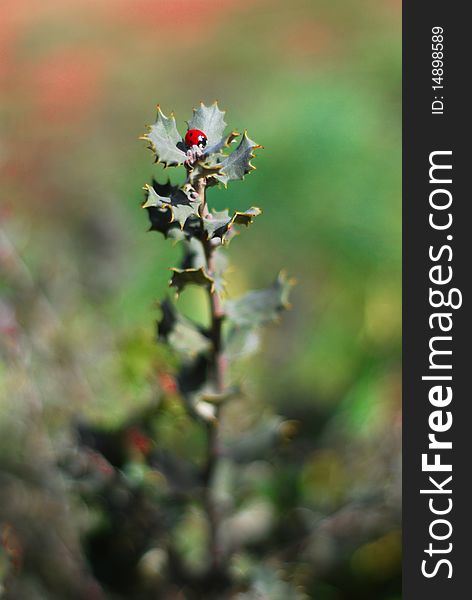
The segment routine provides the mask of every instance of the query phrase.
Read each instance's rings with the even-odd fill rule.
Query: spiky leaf
[[[255,217],[262,214],[262,210],[257,207],[252,207],[244,212],[236,211],[234,214],[232,220],[234,224],[247,226],[253,223]]]
[[[147,207],[146,209],[148,213],[150,224],[150,231],[156,231],[162,233],[167,239],[174,231],[177,232],[182,233],[177,222],[174,222],[171,211],[160,209],[156,207]]]
[[[158,336],[161,341],[165,341],[176,352],[186,357],[193,357],[201,353],[209,351],[211,347],[211,343],[209,338],[205,334],[200,327],[179,313],[173,304],[168,300],[164,300],[160,305],[162,314],[161,318],[158,322]]]
[[[217,181],[214,179],[220,172],[221,168],[221,164],[216,162],[209,162],[204,159],[195,163],[195,164],[189,174],[190,180],[193,185],[195,185],[199,179],[205,178],[209,181]]]
[[[163,183],[160,182],[153,177],[151,185],[155,191],[159,196],[168,197],[172,196],[179,190],[180,186],[171,183],[170,179]]]
[[[221,295],[225,295],[226,289],[225,273],[228,268],[228,260],[226,254],[220,251],[220,249],[216,249],[214,252],[214,271],[212,274],[214,281],[214,288],[215,292]]]
[[[186,159],[186,155],[182,148],[182,138],[177,129],[174,115],[172,113],[169,118],[164,115],[159,106],[157,107],[157,118],[155,123],[149,127],[149,131],[141,138],[149,142],[149,146],[155,155],[156,162],[161,163],[165,166],[175,166],[182,165]]]
[[[203,226],[208,239],[219,237],[224,243],[226,240],[226,235],[230,230],[234,224],[247,226],[252,223],[255,217],[261,214],[262,211],[256,207],[252,207],[244,212],[237,211],[230,217],[228,210],[220,211],[214,211],[207,217],[203,218]]]
[[[191,284],[208,288],[213,291],[214,289],[214,279],[208,275],[203,267],[198,268],[180,269],[175,268],[171,269],[173,273],[169,285],[176,288],[177,294],[180,294],[181,292],[186,286]]]
[[[227,135],[222,137],[220,141],[215,144],[211,145],[207,145],[204,154],[205,158],[210,155],[219,155],[224,158],[224,154],[221,154],[221,151],[225,148],[230,147],[230,146],[240,134],[236,131],[232,131],[231,133]]]
[[[215,420],[215,406],[201,399],[201,392],[208,384],[208,377],[210,366],[210,357],[205,353],[197,355],[194,359],[184,361],[177,378],[180,391],[184,400],[187,409],[190,415],[206,422]]]
[[[246,131],[245,131],[241,140],[237,148],[221,162],[221,169],[214,177],[225,185],[232,180],[239,180],[243,179],[245,175],[256,168],[249,161],[255,156],[253,150],[261,147],[249,138]]]
[[[184,242],[184,254],[182,262],[180,266],[181,269],[197,269],[206,267],[207,262],[202,242],[195,238],[190,238]]]
[[[212,105],[207,106],[202,102],[198,108],[193,110],[193,115],[188,124],[188,129],[198,129],[204,132],[207,137],[209,147],[219,143],[223,137],[224,131],[227,125],[224,120],[225,111],[219,110],[216,100]]]
[[[175,221],[173,213],[166,208],[159,208],[155,206],[147,206],[146,208],[151,225],[149,230],[160,232],[167,238],[171,238],[177,241],[186,237],[184,233],[181,229],[179,223]],[[165,183],[161,183],[153,179],[152,183],[152,187],[159,197],[169,198],[175,195],[179,189],[179,186],[171,184],[169,180]],[[149,194],[146,189],[146,198]]]
[[[198,217],[198,209],[200,205],[200,199],[191,186],[187,185],[173,191],[171,197],[166,197],[159,195],[153,187],[146,185],[147,197],[146,201],[143,205],[143,208],[149,208],[153,207],[165,211],[170,211],[171,215],[170,222],[177,221],[182,230],[189,216],[194,216]]]
[[[249,356],[258,351],[260,344],[260,337],[258,332],[252,327],[248,327],[232,326],[227,330],[224,341],[225,356],[227,357],[229,361],[236,360]]]
[[[207,261],[203,247],[202,242],[193,236],[184,242],[185,251],[181,265],[181,269],[206,269],[207,265]],[[225,290],[225,285],[224,274],[228,266],[228,261],[226,255],[220,251],[220,247],[213,250],[213,263],[214,271],[211,275],[214,282],[214,289],[218,294],[223,294]]]
[[[293,285],[293,281],[288,279],[284,273],[280,273],[271,287],[264,289],[250,292],[243,296],[234,300],[228,300],[225,304],[225,313],[233,325],[240,327],[257,327],[276,320],[281,311],[289,307],[288,298],[290,290]]]
[[[227,209],[222,211],[217,211],[213,210],[208,216],[203,218],[203,226],[207,239],[218,237],[222,238],[230,226],[231,220],[232,220]]]

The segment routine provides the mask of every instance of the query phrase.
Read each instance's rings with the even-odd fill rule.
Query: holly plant
[[[166,167],[182,167],[185,176],[181,186],[155,180],[145,186],[145,201],[142,205],[149,212],[150,228],[182,247],[182,263],[172,269],[170,285],[176,293],[159,304],[158,338],[178,358],[177,389],[186,412],[204,430],[207,449],[204,464],[202,464],[195,479],[192,499],[200,502],[207,520],[207,571],[200,572],[200,584],[194,581],[194,595],[198,585],[203,585],[200,597],[231,598],[234,582],[231,573],[234,549],[223,532],[223,524],[230,517],[213,491],[220,464],[233,458],[236,463],[249,451],[253,460],[257,458],[257,446],[287,433],[287,424],[278,418],[243,443],[234,442],[231,446],[221,437],[220,419],[228,403],[242,393],[237,384],[229,380],[229,365],[257,350],[260,327],[276,320],[288,306],[288,296],[292,282],[281,272],[267,289],[252,291],[234,299],[226,296],[225,277],[228,263],[224,252],[239,232],[247,228],[262,214],[254,205],[232,213],[227,210],[218,210],[211,205],[218,188],[224,188],[243,178],[255,168],[250,161],[255,157],[255,151],[261,147],[249,137],[246,131],[242,135],[231,129],[228,133],[224,112],[220,110],[216,102],[209,106],[201,103],[187,123],[187,131],[182,135],[176,127],[175,115],[166,116],[158,105],[156,121],[142,138],[147,142],[156,162]],[[209,306],[208,324],[205,327],[178,312],[178,297],[188,286],[196,286],[206,294]],[[249,582],[241,593],[252,594]],[[253,595],[241,595],[244,598],[261,597],[253,590]],[[296,597],[284,592],[284,598]],[[267,597],[275,598],[269,590]],[[174,574],[183,570],[174,568]]]
[[[169,167],[185,166],[186,178],[181,186],[155,181],[145,187],[146,199],[142,206],[148,211],[151,231],[158,231],[168,238],[183,245],[183,257],[181,265],[172,269],[170,284],[175,290],[177,296],[189,285],[197,285],[207,292],[210,308],[211,322],[205,330],[178,313],[175,303],[165,300],[161,305],[162,317],[158,325],[159,339],[169,345],[182,358],[182,372],[179,378],[181,392],[185,399],[189,410],[211,423],[211,429],[217,428],[217,413],[232,389],[226,377],[228,362],[232,357],[246,355],[256,346],[256,333],[260,326],[275,320],[280,312],[288,307],[288,295],[292,282],[280,273],[269,288],[249,293],[237,299],[227,299],[225,292],[225,274],[228,264],[223,252],[241,228],[247,228],[262,212],[260,208],[252,206],[242,211],[215,210],[209,206],[207,195],[209,188],[219,186],[226,187],[232,181],[241,180],[255,168],[251,163],[255,150],[262,147],[249,138],[246,131],[242,136],[234,130],[226,134],[225,114],[215,103],[210,106],[201,103],[198,109],[194,109],[184,137],[178,132],[174,115],[166,117],[158,105],[157,120],[142,138],[148,142],[156,163]],[[191,370],[192,377],[186,375]]]

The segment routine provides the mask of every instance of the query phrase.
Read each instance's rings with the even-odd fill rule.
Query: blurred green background
[[[41,539],[42,558],[24,559],[23,584],[21,600],[67,597],[50,575],[56,562],[64,582],[83,576],[81,540],[96,516],[70,490],[54,466],[68,439],[71,421],[79,417],[113,429],[164,387],[173,362],[154,342],[155,301],[167,293],[170,266],[177,264],[180,250],[148,230],[141,187],[153,176],[180,178],[152,164],[152,156],[138,137],[154,119],[156,102],[167,113],[174,109],[181,132],[197,102],[218,100],[230,127],[243,130],[264,147],[253,162],[258,170],[225,190],[211,189],[209,203],[218,209],[260,206],[265,214],[229,246],[231,295],[269,284],[282,266],[297,279],[290,312],[266,334],[262,354],[239,368],[252,400],[236,404],[225,425],[232,434],[245,431],[257,417],[276,414],[298,421],[298,434],[281,454],[260,465],[258,498],[278,523],[308,521],[318,525],[294,560],[291,578],[316,600],[399,600],[400,594],[400,478],[401,222],[400,201],[401,3],[397,0],[292,0],[206,0],[3,0],[0,10],[0,167],[2,174],[0,226],[0,352],[0,522],[4,539],[0,548],[0,583],[12,569],[16,554],[25,555]],[[204,318],[204,298],[190,289],[179,301],[185,312]],[[58,535],[69,550],[67,565],[55,544]],[[180,433],[192,447],[200,442],[184,429]],[[29,500],[32,488],[37,496],[33,512]]]

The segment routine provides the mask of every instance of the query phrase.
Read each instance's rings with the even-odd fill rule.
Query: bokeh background
[[[233,266],[228,289],[233,294],[269,284],[282,266],[297,279],[290,312],[265,335],[262,354],[241,366],[239,375],[250,390],[249,400],[235,404],[225,423],[229,433],[242,435],[256,422],[269,422],[276,414],[299,423],[292,441],[246,469],[245,518],[260,528],[259,550],[270,554],[268,564],[287,567],[283,578],[315,600],[398,600],[400,596],[400,274],[401,256],[400,169],[401,3],[397,0],[291,0],[2,0],[0,11],[0,166],[2,183],[0,222],[0,529],[0,597],[31,600],[99,597],[97,580],[119,598],[138,598],[100,564],[90,543],[92,533],[113,520],[101,504],[85,499],[76,477],[64,474],[63,463],[79,459],[72,440],[78,422],[113,432],[157,396],[173,395],[173,359],[155,343],[156,300],[167,294],[168,268],[177,262],[181,251],[148,230],[141,187],[152,177],[167,178],[138,137],[154,119],[156,102],[167,113],[174,109],[182,131],[193,106],[218,99],[231,127],[243,130],[264,147],[254,161],[258,170],[225,190],[210,190],[210,203],[217,208],[244,209],[256,204],[265,214],[228,249]],[[202,442],[180,411],[177,398],[159,434],[179,453],[198,453]],[[197,562],[201,520],[197,508],[178,521],[182,550]],[[148,542],[136,570],[158,579],[160,554]],[[179,301],[185,312],[204,318],[204,298],[190,289]],[[122,468],[138,481],[151,477],[132,453]],[[291,598],[281,583],[271,591],[261,585],[268,599]],[[96,483],[81,481],[93,498]],[[276,541],[275,550],[265,550],[266,537]],[[251,555],[240,554],[243,570]],[[271,579],[269,566],[259,577]]]

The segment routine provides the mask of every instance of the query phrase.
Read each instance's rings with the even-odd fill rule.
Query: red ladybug
[[[205,148],[207,144],[207,137],[203,131],[196,129],[192,129],[186,132],[185,141],[186,145],[190,148],[195,145],[201,149]]]

